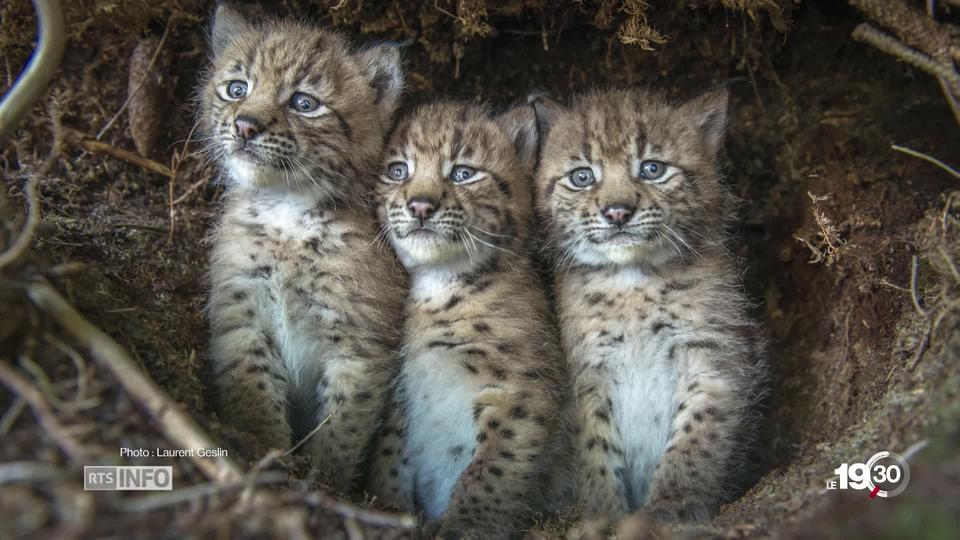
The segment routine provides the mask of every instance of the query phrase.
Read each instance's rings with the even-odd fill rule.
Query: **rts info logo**
[[[839,478],[827,480],[827,490],[844,490],[851,489],[868,491],[871,498],[881,497],[886,498],[894,497],[902,493],[907,487],[910,477],[910,469],[905,459],[898,454],[887,451],[882,451],[875,454],[865,463],[841,464],[834,472]]]

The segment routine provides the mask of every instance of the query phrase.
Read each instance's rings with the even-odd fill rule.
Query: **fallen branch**
[[[354,519],[362,523],[378,527],[395,528],[413,528],[417,526],[417,521],[415,517],[407,514],[397,514],[363,509],[340,501],[322,493],[309,493],[306,498],[306,503],[312,506],[323,508],[347,519]]]
[[[228,493],[245,487],[246,482],[226,485],[211,483],[198,484],[166,492],[139,497],[121,498],[113,500],[108,503],[112,508],[125,513],[138,513],[149,512],[195,500]],[[255,486],[282,483],[289,479],[287,473],[269,472],[258,475],[252,482]]]
[[[960,77],[952,66],[942,63],[931,57],[910,47],[892,36],[880,30],[868,23],[862,23],[854,29],[852,36],[856,40],[866,42],[881,51],[897,58],[927,73],[945,81],[953,94],[960,93]]]
[[[910,284],[911,300],[917,312],[924,318],[928,318],[928,314],[922,306],[922,302],[919,291],[919,256],[914,255],[911,260],[911,273]]]
[[[32,241],[36,228],[40,221],[40,204],[38,191],[40,178],[46,175],[59,157],[63,136],[63,131],[58,110],[51,111],[51,118],[53,129],[53,142],[49,153],[38,169],[33,172],[27,182],[25,192],[27,211],[27,219],[20,234],[11,246],[0,255],[0,268],[5,267],[21,257]]]
[[[180,410],[178,406],[130,357],[123,348],[105,333],[88,321],[55,290],[46,281],[36,281],[27,286],[27,294],[35,304],[54,318],[85,348],[89,350],[94,359],[114,374],[125,391],[148,412],[159,425],[162,432],[174,443],[183,448],[216,448],[215,443],[195,422],[191,417]],[[229,484],[239,481],[242,476],[241,469],[227,457],[208,458],[195,457],[190,458],[198,468],[213,481],[220,484]]]
[[[45,95],[48,86],[56,72],[66,46],[66,36],[64,18],[60,2],[45,1],[34,2],[37,18],[39,44],[26,67],[17,80],[0,102],[0,143],[5,143],[6,138],[11,135],[28,113],[35,102]]]
[[[8,365],[5,360],[0,360],[0,381],[29,405],[36,418],[44,429],[55,441],[60,447],[74,462],[83,463],[87,462],[89,458],[89,453],[69,432],[59,421],[53,412],[44,400],[40,392]]]
[[[953,62],[960,62],[960,43],[957,39],[955,30],[949,25],[941,24],[899,0],[848,0],[850,4],[857,8],[867,17],[894,34],[887,34],[867,23],[859,24],[853,32],[854,39],[866,42],[876,48],[936,77],[957,122],[960,123],[960,73]]]
[[[89,152],[94,153],[105,154],[138,166],[145,169],[169,178],[174,178],[174,172],[167,166],[142,156],[135,152],[117,148],[108,144],[100,142],[90,138],[83,138],[76,143]]]
[[[943,162],[929,155],[901,146],[892,143],[891,148],[892,149],[926,161],[935,165],[956,178],[960,179],[960,171],[957,170]]]
[[[15,461],[0,464],[0,485],[13,483],[32,482],[44,482],[54,480],[59,480],[67,476],[63,470],[47,463],[37,462]]]
[[[953,40],[949,26],[938,22],[899,0],[848,0],[850,4],[859,10],[870,19],[893,32],[904,42],[911,47],[922,51],[928,55],[939,60],[949,58],[960,61],[960,49]]]

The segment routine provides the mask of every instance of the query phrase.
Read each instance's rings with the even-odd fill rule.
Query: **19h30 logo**
[[[881,497],[886,498],[892,498],[902,493],[906,488],[910,479],[910,471],[909,466],[904,458],[898,454],[887,451],[882,451],[875,454],[865,463],[842,464],[833,472],[840,478],[827,480],[827,490],[844,490],[848,489],[867,490],[871,498]]]

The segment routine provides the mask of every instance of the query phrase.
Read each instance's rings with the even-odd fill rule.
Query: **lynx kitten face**
[[[391,243],[406,267],[435,266],[455,271],[474,267],[483,263],[518,237],[525,237],[530,215],[531,198],[527,182],[530,172],[524,169],[524,160],[532,163],[535,141],[522,146],[522,155],[517,154],[511,137],[526,136],[517,126],[502,118],[503,128],[481,108],[451,103],[439,103],[426,106],[399,124],[385,149],[385,164],[378,190],[381,201],[379,213]]]
[[[734,262],[720,246],[725,239],[724,222],[731,206],[719,179],[715,164],[726,120],[727,91],[716,91],[677,107],[642,89],[588,94],[567,107],[540,104],[540,124],[549,129],[538,174],[538,204],[546,218],[549,238],[555,251],[557,307],[564,349],[572,370],[577,411],[577,476],[579,505],[584,515],[617,517],[640,507],[660,519],[703,520],[714,514],[721,502],[738,488],[737,474],[756,425],[758,399],[766,372],[760,337],[751,319]]]
[[[588,94],[568,109],[556,110],[547,140],[540,172],[541,206],[552,221],[551,235],[558,248],[580,263],[591,265],[648,263],[657,264],[698,251],[698,247],[717,244],[729,207],[714,166],[725,123],[725,95],[713,94],[676,108],[658,96],[637,90]]]
[[[209,151],[223,163],[231,181],[241,186],[267,187],[311,193],[319,197],[342,197],[359,193],[357,187],[367,188],[363,174],[379,156],[383,137],[401,90],[399,53],[394,47],[376,46],[357,52],[338,34],[290,21],[270,21],[260,25],[250,24],[230,9],[217,18],[212,37],[213,63],[201,95],[201,121]]]

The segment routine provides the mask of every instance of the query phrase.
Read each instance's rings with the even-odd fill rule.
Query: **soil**
[[[315,3],[288,1],[254,11],[306,15],[372,39],[420,38],[405,50],[410,88],[408,105],[442,96],[504,104],[538,90],[562,98],[593,87],[645,84],[682,99],[729,80],[734,96],[724,164],[727,181],[742,201],[732,251],[744,261],[744,279],[766,331],[773,373],[763,429],[742,496],[729,503],[712,523],[655,533],[712,537],[953,537],[960,512],[960,323],[954,312],[960,286],[949,263],[958,259],[959,181],[928,162],[890,149],[895,143],[960,165],[960,133],[935,80],[849,38],[863,16],[843,3],[807,0],[792,10],[792,26],[783,33],[766,14],[702,8],[651,9],[647,22],[670,39],[651,52],[619,41],[611,27],[599,28],[588,8],[531,3],[526,10],[490,10],[488,35],[463,38],[463,28],[441,12],[408,20],[388,16],[390,2],[346,3],[352,17]],[[163,77],[168,93],[155,159],[179,167],[175,183],[128,163],[66,145],[60,158],[41,183],[42,221],[28,258],[0,274],[0,358],[43,390],[63,425],[72,426],[99,463],[121,463],[116,448],[172,446],[108,373],[94,364],[51,320],[26,300],[17,284],[28,273],[44,272],[82,313],[133,353],[146,371],[177,403],[222,441],[231,441],[208,404],[209,377],[204,360],[207,332],[203,314],[208,232],[222,194],[200,156],[181,157],[193,123],[192,92],[206,60],[204,29],[210,7],[201,2],[168,0],[154,3],[78,2],[67,9],[70,44],[54,86],[3,150],[6,202],[0,199],[0,216],[21,215],[24,182],[37,169],[51,147],[51,115],[68,130],[94,136],[120,107],[126,96],[130,55],[143,39],[157,40],[168,26]],[[238,512],[236,493],[167,504],[149,511],[123,511],[124,497],[93,495],[78,488],[80,464],[66,457],[27,409],[18,413],[16,394],[0,386],[0,466],[27,461],[55,466],[54,478],[8,483],[0,471],[0,537],[44,535],[157,535],[159,530],[202,534],[283,534],[279,517]],[[912,454],[913,478],[905,494],[889,501],[824,489],[838,464],[862,462],[880,449]],[[0,7],[0,51],[5,61],[7,89],[31,51],[34,29],[29,1],[13,0]],[[326,539],[351,535],[358,523],[302,497],[303,482],[274,486],[275,504],[308,508],[304,531]],[[102,140],[118,148],[134,149],[125,114]],[[178,487],[205,481],[187,460],[176,461]],[[569,518],[541,523],[541,535],[566,535]],[[637,521],[620,525],[625,537],[652,531],[650,524]],[[360,525],[369,537],[403,536],[408,532]],[[917,308],[910,297],[913,256],[918,261]],[[78,393],[78,369],[73,358],[84,364],[86,387]],[[282,465],[302,473],[296,460]]]

